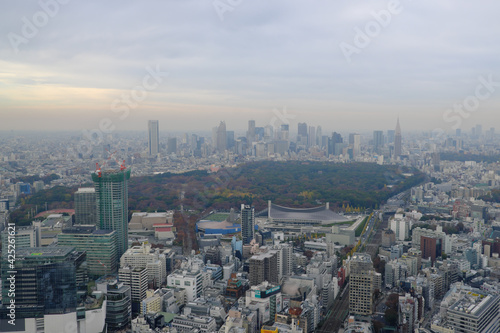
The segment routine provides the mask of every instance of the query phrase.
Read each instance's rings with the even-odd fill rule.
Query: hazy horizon
[[[330,132],[365,131],[394,129],[399,115],[403,132],[442,130],[451,133],[458,127],[466,131],[480,123],[485,130],[500,123],[500,84],[498,32],[500,24],[496,17],[500,4],[489,0],[485,6],[463,1],[384,1],[331,3],[327,2],[307,3],[296,0],[268,2],[244,1],[149,1],[137,3],[47,0],[40,2],[5,2],[0,4],[0,130],[65,130],[79,132],[98,128],[101,121],[116,131],[146,131],[148,119],[159,119],[162,133],[209,131],[224,119],[228,130],[245,131],[249,119],[254,119],[259,127],[289,123],[292,134],[300,121],[312,126],[321,125],[326,136]],[[455,104],[465,104],[465,108],[453,108]]]

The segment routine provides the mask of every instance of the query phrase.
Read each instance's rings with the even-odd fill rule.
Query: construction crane
[[[110,161],[112,157],[118,166],[119,164],[120,170],[121,171],[126,170],[125,161],[124,159],[121,163],[114,155],[115,155],[117,151],[112,152],[112,154],[106,147],[106,151],[107,151],[109,155],[106,161],[100,166],[99,167],[99,163],[96,163],[96,172],[98,176],[98,177],[102,177],[102,168],[106,167],[107,166],[109,161]]]

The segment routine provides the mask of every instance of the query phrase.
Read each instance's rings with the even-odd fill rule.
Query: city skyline
[[[254,119],[263,126],[271,123],[283,109],[297,121],[319,124],[332,124],[332,129],[357,128],[362,131],[381,127],[399,115],[407,130],[442,130],[453,133],[454,127],[469,128],[477,124],[499,123],[500,117],[495,110],[500,103],[496,32],[500,24],[494,15],[496,3],[480,6],[471,3],[446,1],[440,3],[399,1],[394,9],[386,2],[323,4],[313,5],[296,1],[280,1],[270,4],[240,1],[222,13],[210,2],[191,1],[180,3],[170,1],[149,6],[119,3],[118,15],[108,16],[118,3],[98,4],[61,3],[48,9],[36,3],[12,3],[0,5],[0,19],[3,35],[0,39],[0,84],[1,130],[72,130],[77,132],[98,128],[102,121],[117,130],[134,130],[143,119],[157,119],[164,124],[163,130],[206,130],[206,124],[225,120],[228,128],[244,131],[245,125],[239,119]],[[454,18],[467,17],[470,25]],[[43,20],[34,25],[33,17]],[[84,17],[93,17],[91,24]],[[424,12],[428,20],[421,19]]]

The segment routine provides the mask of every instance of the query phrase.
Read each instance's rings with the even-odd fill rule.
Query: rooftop
[[[482,312],[486,310],[491,304],[498,301],[498,296],[478,294],[472,292],[468,292],[466,296],[462,298],[452,305],[449,310],[451,311],[455,311],[473,315],[474,316],[480,316]]]
[[[77,193],[95,193],[95,188],[91,187],[87,188],[78,188]]]
[[[271,208],[270,213],[267,209],[267,212],[272,219],[281,220],[303,220],[322,221],[335,222],[346,221],[347,219],[341,215],[332,211],[325,206],[322,206],[310,208],[292,208],[280,206],[275,204],[271,204]]]
[[[352,257],[351,256],[351,260],[362,262],[367,262],[371,263],[372,262],[371,257],[369,254],[363,253],[354,253]]]
[[[64,257],[68,255],[74,251],[74,247],[68,246],[60,246],[56,247],[48,247],[26,248],[17,250],[16,257],[33,258],[58,257]]]

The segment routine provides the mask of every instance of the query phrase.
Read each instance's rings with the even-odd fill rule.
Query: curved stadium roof
[[[345,217],[339,214],[332,211],[325,206],[322,206],[310,208],[292,208],[280,206],[275,204],[271,204],[271,210],[269,215],[274,221],[285,222],[291,222],[300,223],[300,221],[309,222],[323,223],[325,224],[330,223],[348,221]]]

